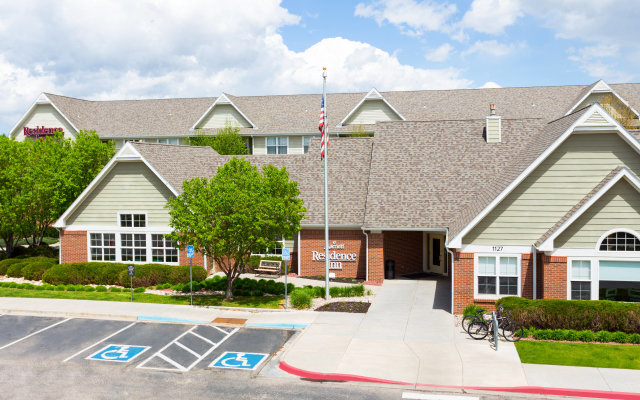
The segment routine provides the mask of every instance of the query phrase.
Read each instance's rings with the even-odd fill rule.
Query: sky
[[[588,84],[603,78],[607,83],[640,82],[640,23],[640,10],[637,0],[325,0],[321,1],[303,0],[24,0],[0,2],[0,131],[6,135],[42,92],[95,100],[220,96],[222,92],[239,95],[322,93],[321,67],[327,66],[327,91],[338,92],[405,90]]]

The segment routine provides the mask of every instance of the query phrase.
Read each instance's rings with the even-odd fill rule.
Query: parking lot
[[[0,361],[7,361],[44,363],[79,364],[84,368],[122,368],[185,373],[196,370],[214,370],[219,372],[239,374],[254,374],[266,365],[271,357],[284,345],[294,332],[289,330],[240,328],[227,326],[142,322],[7,315],[0,315]]]

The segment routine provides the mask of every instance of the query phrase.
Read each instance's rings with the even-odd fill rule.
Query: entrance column
[[[369,233],[368,259],[369,278],[368,283],[381,284],[384,279],[384,252],[383,248],[384,240],[384,234],[381,232],[377,233]]]

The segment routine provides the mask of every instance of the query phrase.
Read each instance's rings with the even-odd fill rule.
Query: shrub
[[[23,283],[18,285],[18,288],[23,289],[29,290],[33,290],[35,286],[33,284],[29,283]]]
[[[579,339],[578,332],[574,330],[567,330],[567,334],[566,335],[565,340],[570,341],[578,341]]]
[[[546,329],[542,329],[540,330],[536,330],[533,334],[534,338],[538,340],[550,340],[551,338],[551,334],[552,330]]]
[[[173,284],[184,283],[188,283],[190,279],[190,270],[188,265],[179,265],[181,266],[158,264],[144,264],[135,266],[135,275],[133,279],[133,287],[143,287],[154,286],[163,283],[169,283]],[[208,274],[202,266],[193,266],[193,280],[198,282],[204,280]],[[126,268],[119,272],[118,281],[121,286],[130,286],[130,280]]]
[[[96,292],[106,292],[107,290],[106,286],[100,285],[95,288]]]
[[[28,264],[22,268],[22,275],[25,279],[32,280],[41,280],[44,273],[47,269],[51,268],[55,264],[44,261],[38,261],[36,262],[32,262]]]
[[[620,331],[627,333],[640,333],[640,303],[631,303],[608,301],[574,300],[546,299],[529,300],[517,297],[506,297],[499,300],[496,304],[501,305],[512,313],[513,319],[525,326],[541,329],[565,329],[588,330],[595,332],[603,330],[611,332]]]
[[[136,293],[144,293],[146,289],[143,287],[138,287],[133,290],[135,294]]]
[[[65,291],[66,288],[65,285],[58,285],[54,287],[54,290],[57,291]]]
[[[551,340],[555,340],[559,341],[566,340],[567,336],[568,330],[561,329],[559,330],[552,330],[549,337]]]
[[[35,285],[34,289],[38,291],[41,291],[46,290],[44,286],[42,285]]]
[[[83,291],[87,292],[91,292],[95,291],[95,288],[91,286],[84,286],[83,289]]]
[[[18,287],[18,283],[14,282],[9,282],[8,287],[12,288],[16,288]]]
[[[49,291],[54,290],[55,287],[51,285],[45,284],[43,285],[41,285],[42,289],[45,290]]]
[[[630,335],[628,335],[623,332],[618,331],[611,334],[611,341],[618,343],[627,343],[629,338],[627,337]]]
[[[76,291],[76,286],[74,285],[66,285],[65,287],[66,291]]]
[[[21,259],[11,258],[0,261],[0,275],[6,275],[8,267],[14,264],[23,262],[25,261]]]
[[[640,344],[640,334],[636,333],[635,333],[628,336],[628,342],[634,344]]]
[[[595,334],[593,331],[589,330],[583,330],[578,332],[578,337],[580,341],[585,342],[591,342],[595,341]]]
[[[109,290],[109,292],[122,292],[122,289],[118,287],[110,287]]]
[[[7,269],[6,275],[11,277],[15,277],[18,278],[23,276],[22,273],[22,268],[26,266],[29,262],[22,262],[16,263],[9,266]]]
[[[307,290],[297,289],[292,292],[290,297],[290,301],[292,306],[297,309],[302,309],[311,307],[312,298]]]
[[[598,342],[607,343],[612,341],[612,333],[607,331],[598,331],[595,336],[595,340]]]

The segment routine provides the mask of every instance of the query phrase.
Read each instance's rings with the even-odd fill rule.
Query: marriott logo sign
[[[36,128],[32,128],[26,127],[23,128],[24,136],[34,137],[38,138],[47,136],[52,135],[57,131],[64,132],[62,127],[53,128],[49,128],[37,126]]]

